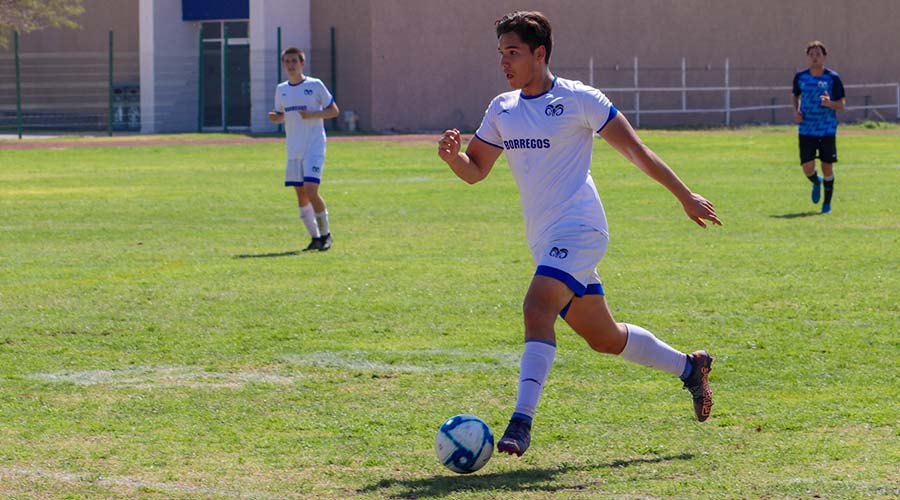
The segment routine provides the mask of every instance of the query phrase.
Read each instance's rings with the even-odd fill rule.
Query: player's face
[[[810,68],[816,69],[820,69],[824,67],[826,56],[822,52],[821,48],[817,47],[813,47],[807,52],[807,56],[809,63]]]
[[[302,62],[297,54],[290,53],[283,56],[282,59],[282,64],[285,71],[289,77],[295,77],[301,75],[305,64]]]
[[[529,46],[514,32],[504,33],[499,39],[498,48],[501,56],[500,61],[501,68],[510,86],[515,89],[521,89],[527,87],[537,78],[541,77],[540,64],[543,59],[543,52],[540,46],[536,52],[532,52]]]

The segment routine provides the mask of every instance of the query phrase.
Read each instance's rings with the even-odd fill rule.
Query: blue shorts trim
[[[303,182],[290,181],[285,181],[284,186],[302,186],[303,184]]]
[[[603,284],[597,283],[587,285],[584,295],[605,295],[602,285]],[[559,316],[563,319],[565,319],[567,313],[572,303],[571,299],[561,311],[560,310]]]
[[[560,281],[571,289],[577,297],[582,297],[586,291],[586,287],[570,274],[564,271],[552,267],[541,265],[536,268],[535,275],[546,276]]]
[[[559,316],[563,319],[565,319],[565,317],[572,303],[571,299],[561,311],[560,310]]]
[[[308,182],[318,184],[320,184],[320,179],[313,177],[308,177],[304,176],[304,182]]]

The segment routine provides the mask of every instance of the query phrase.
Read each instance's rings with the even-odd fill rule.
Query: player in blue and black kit
[[[804,173],[813,184],[811,197],[814,204],[819,202],[823,185],[825,194],[821,211],[825,215],[831,211],[834,181],[833,164],[837,162],[836,142],[837,120],[836,112],[845,108],[845,94],[843,84],[838,74],[825,66],[827,51],[821,41],[812,41],[807,45],[806,52],[810,67],[796,74],[793,81],[793,101],[795,112],[795,120],[799,125],[799,140],[800,160]],[[820,160],[823,177],[819,177],[815,168],[815,158]]]
[[[721,223],[711,203],[689,189],[679,178],[637,135],[626,119],[602,92],[579,82],[553,76],[548,66],[553,46],[549,20],[539,12],[511,12],[496,22],[501,69],[513,90],[497,96],[488,107],[473,140],[462,153],[459,130],[446,130],[439,142],[438,156],[462,179],[472,184],[486,178],[499,156],[504,153],[520,193],[528,243],[536,268],[523,305],[525,345],[520,364],[518,396],[508,427],[497,445],[498,451],[521,456],[530,446],[533,417],[556,352],[555,321],[559,315],[596,351],[610,354],[678,376],[692,396],[695,416],[700,422],[708,419],[713,402],[708,377],[713,359],[705,350],[689,354],[676,350],[639,325],[614,321],[596,267],[606,252],[609,233],[604,209],[590,172],[593,138],[597,133],[621,154],[674,195],[689,218],[702,227]]]

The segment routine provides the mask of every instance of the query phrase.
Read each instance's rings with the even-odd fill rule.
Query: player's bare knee
[[[306,182],[303,187],[305,195],[311,199],[319,199],[318,188],[318,184],[310,182]]]
[[[585,338],[586,341],[591,349],[599,353],[604,353],[604,354],[608,353],[608,343],[603,340],[605,339]]]
[[[618,354],[621,350],[622,339],[620,339],[617,331],[600,331],[589,337],[584,337],[588,344],[594,351],[605,354]]]
[[[552,328],[555,322],[558,312],[554,312],[548,302],[528,296],[527,295],[523,305],[523,314],[526,332],[543,330],[548,328]]]

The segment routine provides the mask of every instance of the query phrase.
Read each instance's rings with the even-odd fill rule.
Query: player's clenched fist
[[[459,131],[455,129],[444,131],[439,143],[438,155],[444,161],[449,163],[453,161],[459,153],[461,145],[461,140]]]

